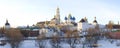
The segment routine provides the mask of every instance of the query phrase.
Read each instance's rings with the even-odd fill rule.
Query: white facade
[[[65,24],[63,28],[69,30],[73,31],[76,30],[77,30],[77,26],[75,26],[72,24]]]
[[[10,29],[10,25],[6,25],[5,28],[6,29]]]
[[[48,28],[43,28],[39,30],[39,34],[42,35],[44,34],[46,37],[51,37],[53,34],[53,30],[47,29]]]
[[[96,26],[97,25],[98,25],[100,29],[105,28],[105,26],[103,25],[98,24],[96,20],[96,16],[95,19],[92,24],[91,24],[87,22],[87,18],[86,17],[82,19],[81,19],[79,23],[78,24],[77,30],[80,31],[85,31],[89,29],[90,28],[95,28]]]
[[[89,29],[90,28],[94,28],[95,26],[91,24],[84,22],[83,23],[81,22],[79,23],[78,24],[78,29],[77,27],[78,31],[85,31]]]
[[[59,30],[55,31],[53,28],[49,28],[45,27],[47,28],[43,28],[39,30],[39,35],[43,35],[44,33],[45,37],[51,37],[55,35],[58,35],[56,34],[60,31]],[[58,32],[57,33],[57,31],[58,31]]]

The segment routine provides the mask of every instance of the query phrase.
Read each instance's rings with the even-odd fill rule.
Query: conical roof
[[[8,21],[7,19],[5,25],[10,25],[8,22]]]
[[[82,18],[79,22],[84,22],[86,21]]]

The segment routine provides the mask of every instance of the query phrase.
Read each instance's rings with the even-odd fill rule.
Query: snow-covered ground
[[[120,43],[120,41],[116,40],[115,39],[112,43],[110,40],[99,40],[98,43],[99,47],[97,48],[120,48],[120,46],[117,46],[117,43]]]
[[[22,42],[21,48],[37,48],[39,47],[35,46],[35,41],[33,40],[26,40]]]
[[[103,40],[98,40],[97,44],[98,42],[98,48],[120,48],[120,46],[117,46],[118,43],[120,43],[120,40],[115,40],[105,39],[101,39]],[[36,43],[38,43],[34,40],[25,40],[23,41],[22,42],[20,48],[39,48]],[[64,42],[62,42],[58,45],[62,47],[60,48],[71,48],[69,44]],[[52,48],[52,46],[49,40],[45,40],[44,42],[46,43],[42,43],[45,45],[45,48]],[[7,45],[1,46],[0,47],[1,48],[11,48],[9,43],[5,44]],[[75,47],[78,48],[82,48],[84,46],[81,44],[75,44]],[[1,39],[1,38],[0,37],[0,39]],[[111,43],[111,41],[112,41],[112,42]],[[85,48],[86,48],[86,47],[85,46]]]

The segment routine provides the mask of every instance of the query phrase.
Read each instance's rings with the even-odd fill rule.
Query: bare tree
[[[89,28],[87,32],[88,32],[88,36],[87,34],[86,39],[87,46],[92,47],[97,47],[97,42],[99,39],[99,34],[98,36],[99,32],[98,33],[99,29],[100,28],[96,27],[94,28]]]
[[[0,28],[0,34],[4,34],[5,29],[4,28]]]
[[[72,34],[75,40],[74,39],[74,43],[80,43],[80,36],[78,31],[76,30],[74,30]]]
[[[79,41],[80,37],[78,31],[76,30],[70,31],[72,30],[66,30],[65,33],[65,37],[67,38],[66,42],[70,45],[71,48],[75,48],[75,46],[74,45],[78,43],[80,43],[80,39]]]
[[[108,23],[107,28],[111,31],[112,31],[113,25],[114,23],[112,21],[108,21],[110,22]]]
[[[4,28],[0,28],[0,37],[3,37],[4,32]]]
[[[20,48],[18,47],[22,44],[20,44],[23,39],[23,37],[19,29],[11,28],[11,29],[4,31],[7,33],[5,34],[8,40],[8,42],[11,46],[11,48]]]
[[[95,29],[96,30],[99,32],[100,30],[99,24],[96,24]]]
[[[51,44],[53,47],[51,48],[60,48],[59,43],[60,45],[60,37],[57,32],[54,32],[54,33],[51,40],[50,39]]]
[[[44,37],[45,39],[45,33],[42,32],[37,38],[36,43],[36,45],[40,48],[45,48],[45,42]]]

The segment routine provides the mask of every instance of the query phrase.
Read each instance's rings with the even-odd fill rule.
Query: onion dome
[[[95,21],[94,19],[93,23],[97,23],[96,19]]]
[[[82,18],[79,22],[84,22],[86,21]]]
[[[70,20],[72,18],[71,14],[69,14],[68,17]]]
[[[96,16],[95,19],[93,22],[93,23],[97,23]]]
[[[69,14],[68,17],[68,19],[73,20],[73,18],[71,14]]]
[[[73,16],[73,20],[76,20],[75,16],[74,18]]]
[[[10,25],[8,22],[8,21],[7,19],[5,25]]]
[[[9,23],[5,23],[5,25],[11,25]]]
[[[73,20],[73,17],[71,15],[70,20]]]
[[[63,18],[66,20],[67,20],[67,17]]]

